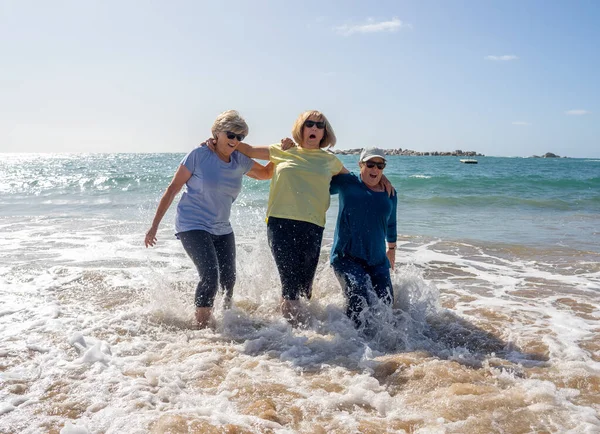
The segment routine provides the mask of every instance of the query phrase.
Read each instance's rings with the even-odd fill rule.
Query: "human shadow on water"
[[[422,329],[423,340],[416,342],[418,348],[427,351],[433,356],[443,359],[449,359],[474,368],[481,368],[484,362],[493,359],[493,364],[504,369],[515,370],[500,362],[503,358],[506,362],[528,366],[546,366],[549,359],[546,355],[535,353],[528,353],[519,348],[513,343],[504,341],[493,334],[475,325],[463,318],[448,310],[443,310],[426,318],[426,325]]]
[[[238,308],[225,312],[215,334],[204,338],[235,343],[241,346],[241,351],[249,355],[265,354],[269,357],[278,359],[306,372],[318,372],[325,366],[339,366],[355,372],[363,372],[376,366],[378,357],[420,351],[420,357],[431,357],[455,362],[470,368],[479,369],[487,365],[520,375],[520,366],[545,366],[548,359],[545,355],[524,352],[513,344],[505,341],[451,312],[444,310],[428,315],[426,319],[413,319],[410,314],[399,309],[389,309],[372,318],[370,329],[364,328],[356,329],[340,307],[332,305],[322,306],[312,305],[312,322],[303,328],[293,328],[282,319],[270,317],[259,317]]]

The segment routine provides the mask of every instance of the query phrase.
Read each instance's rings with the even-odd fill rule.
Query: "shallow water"
[[[373,330],[355,330],[344,315],[344,299],[326,260],[333,228],[328,224],[312,300],[306,307],[312,319],[304,328],[294,329],[282,320],[278,311],[279,279],[266,244],[264,209],[268,184],[249,184],[231,214],[238,245],[238,277],[232,310],[224,312],[218,297],[214,330],[196,330],[193,326],[193,295],[196,273],[170,228],[168,213],[160,230],[157,248],[143,249],[142,238],[168,176],[157,177],[144,157],[137,157],[140,168],[130,179],[148,178],[125,193],[123,183],[102,191],[60,186],[63,180],[38,190],[15,191],[14,186],[33,181],[3,174],[3,185],[13,185],[0,199],[0,433],[184,433],[188,432],[275,433],[508,433],[553,432],[592,433],[600,431],[600,306],[600,252],[538,236],[536,242],[493,239],[495,216],[478,222],[484,235],[469,237],[443,227],[435,238],[428,233],[436,226],[427,209],[422,210],[424,232],[403,230],[406,214],[399,210],[399,250],[393,278],[396,299],[393,309],[380,309]],[[60,156],[93,186],[104,169]],[[405,198],[415,193],[404,185],[405,174],[389,171]],[[540,221],[552,220],[545,210],[536,209]],[[117,167],[120,159],[134,163],[133,156],[112,156]],[[61,172],[44,172],[44,180]],[[458,213],[470,214],[457,205]]]

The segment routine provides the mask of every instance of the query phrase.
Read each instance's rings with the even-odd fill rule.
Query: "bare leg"
[[[198,325],[198,327],[202,329],[211,326],[212,314],[212,308],[208,307],[196,307],[195,317]]]
[[[303,312],[301,304],[299,300],[292,300],[282,299],[281,304],[281,311],[283,316],[293,327],[297,327],[306,322],[307,319],[305,313]]]

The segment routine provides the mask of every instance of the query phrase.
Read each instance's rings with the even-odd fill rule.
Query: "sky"
[[[314,109],[324,112],[337,134],[339,150],[374,146],[429,151],[472,151],[495,156],[532,156],[549,152],[568,157],[600,157],[600,1],[492,0],[337,1],[240,0],[220,1],[153,1],[107,0],[61,1],[0,0],[0,152],[187,152],[209,136],[214,118],[224,110],[237,109],[249,124],[248,144],[267,145],[291,135],[292,124],[302,111]]]

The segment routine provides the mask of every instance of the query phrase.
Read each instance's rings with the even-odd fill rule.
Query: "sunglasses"
[[[241,142],[246,137],[242,134],[236,134],[232,132],[228,131],[226,132],[225,132],[228,139],[231,140],[236,139]]]
[[[367,168],[371,169],[375,167],[376,167],[380,170],[382,170],[386,167],[386,163],[385,162],[381,163],[377,163],[368,161],[363,164],[365,164]]]
[[[321,121],[318,121],[306,120],[304,124],[305,127],[310,128],[314,127],[315,126],[319,129],[324,129],[325,127],[325,122]]]

